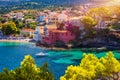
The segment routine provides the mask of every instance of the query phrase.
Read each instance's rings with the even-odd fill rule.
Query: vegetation
[[[14,22],[11,22],[3,24],[1,29],[4,35],[5,35],[18,34],[19,32],[19,30],[16,26]]]
[[[16,18],[8,19],[1,16],[0,17],[0,30],[2,31],[4,35],[12,35],[19,34],[21,29],[26,28],[35,29],[37,24],[38,23],[34,22],[34,20],[35,16],[33,15],[28,16],[28,15],[23,16],[27,19],[21,20]],[[31,17],[32,20],[33,18],[33,22],[27,22],[26,20],[29,18]],[[32,11],[27,11],[31,14],[34,12]]]
[[[7,21],[4,17],[3,19],[0,15],[0,19],[1,23],[5,23]]]
[[[115,6],[110,9],[112,9],[112,13],[113,13],[118,17],[120,17],[120,6]]]
[[[110,8],[106,7],[100,7],[98,8],[94,8],[90,9],[87,13],[87,15],[92,17],[95,18],[97,17],[98,19],[98,16],[103,17],[110,17],[112,13],[111,11],[110,13]]]
[[[110,7],[106,6],[101,6],[103,7],[91,8],[91,9],[87,11],[86,15],[89,16],[90,16],[95,19],[98,20],[98,19],[102,18],[103,21],[105,17],[106,18],[109,18],[110,20],[110,16],[112,20],[112,16],[116,16],[115,18],[115,22],[117,20],[118,22],[120,15],[120,6],[108,6]],[[113,14],[114,14],[115,15],[113,15]],[[113,19],[114,19],[114,18],[113,17]]]
[[[22,20],[18,20],[19,19],[13,18],[11,21],[13,21],[16,25],[17,28],[21,29],[25,27],[25,21],[24,20],[22,21]],[[10,21],[10,20],[9,21]]]
[[[96,22],[92,17],[86,16],[84,17],[83,17],[81,21],[84,25],[84,27],[88,28],[89,29],[90,29],[96,25]]]
[[[95,29],[94,29],[96,24],[98,23],[91,17],[87,16],[86,16],[84,17],[83,17],[81,21],[84,25],[85,30],[86,34],[82,37],[85,39],[87,38],[91,38],[95,37],[96,33],[97,33]]]
[[[118,23],[116,23],[112,25],[111,24],[110,29],[115,29],[116,30],[120,29],[120,24]]]
[[[69,66],[65,72],[65,75],[63,76],[61,76],[60,80],[95,80],[99,78],[101,80],[110,80],[110,78],[114,78],[114,75],[116,73],[120,72],[120,62],[114,58],[114,56],[112,52],[108,52],[105,57],[99,58],[101,59],[97,58],[94,54],[84,54],[84,56],[80,64],[81,65],[76,66],[72,66],[74,65]],[[112,79],[114,80],[116,79]]]
[[[36,18],[35,14],[30,14],[32,13],[36,13],[38,12],[33,12],[29,11],[29,13],[24,15],[24,19],[36,19]]]
[[[37,24],[36,22],[31,22],[27,24],[27,27],[33,29],[35,29]]]
[[[79,4],[79,1],[77,0],[72,1],[66,0],[67,1],[61,0],[36,0],[26,1],[22,0],[24,1],[9,2],[0,1],[0,14],[8,13],[8,12],[16,10],[21,10],[25,9],[30,10],[28,9],[33,10],[38,9],[36,10],[50,9],[52,10],[59,6],[62,7],[66,6],[70,6],[74,4]],[[62,1],[62,5],[61,3]]]
[[[114,74],[116,74],[120,72],[120,63],[114,56],[112,52],[108,52],[105,57],[98,58],[93,54],[84,54],[83,59],[82,59],[80,64],[77,66],[70,65],[65,72],[65,75],[60,77],[60,80],[94,80],[98,79],[103,80],[108,80],[112,78],[114,79],[112,80],[117,80],[118,77],[118,75],[116,75],[117,77],[114,77]],[[55,80],[54,76],[51,72],[51,71],[48,70],[48,65],[47,63],[40,67],[37,67],[33,58],[29,55],[27,55],[21,63],[20,67],[19,67],[14,70],[10,70],[9,72],[9,70],[5,68],[0,74],[0,80]]]
[[[33,58],[29,55],[28,55],[26,56],[25,57],[23,61],[22,60],[20,67],[14,70],[9,71],[8,69],[4,69],[3,72],[0,73],[0,80],[55,80],[53,75],[48,69],[48,64],[47,63],[40,67],[37,67]]]

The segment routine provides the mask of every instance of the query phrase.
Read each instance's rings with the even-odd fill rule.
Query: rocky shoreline
[[[41,45],[42,44],[38,45],[37,44],[35,45],[45,49],[52,50],[68,50],[68,48],[60,47],[47,46]]]
[[[120,50],[120,44],[115,45],[111,44],[98,44],[94,43],[85,45],[81,45],[69,47],[65,46],[58,47],[54,46],[49,46],[51,45],[47,46],[49,45],[46,46],[46,45],[36,43],[36,46],[42,47],[42,48],[50,50],[68,50],[75,49],[79,49],[86,52],[87,51],[99,51],[97,52],[101,51],[105,51],[116,50]]]

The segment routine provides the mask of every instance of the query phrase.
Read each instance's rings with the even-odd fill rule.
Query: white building
[[[3,34],[1,30],[0,31],[0,38],[2,38]]]
[[[58,16],[58,22],[68,21],[66,20],[68,20],[68,16],[63,12],[59,15]]]
[[[26,19],[25,22],[28,23],[35,22],[35,20],[31,19]]]
[[[16,18],[20,20],[24,20],[23,16],[24,18],[24,13],[20,12],[16,13],[12,13],[10,14],[14,17],[12,18]]]
[[[36,41],[41,41],[42,39],[42,37],[40,31],[40,27],[38,25],[35,30],[33,39]]]
[[[81,16],[77,17],[69,18],[70,23],[74,26],[76,26],[80,27],[82,24],[80,20],[81,20],[83,16]]]
[[[49,22],[51,23],[55,22],[56,17],[54,17],[58,14],[55,12],[49,12]]]

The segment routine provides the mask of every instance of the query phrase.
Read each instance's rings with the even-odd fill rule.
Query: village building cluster
[[[76,38],[78,38],[82,39],[85,34],[86,34],[84,30],[84,25],[81,21],[81,19],[85,16],[87,11],[91,8],[96,7],[90,4],[86,4],[78,7],[77,5],[77,9],[75,6],[74,8],[72,7],[67,8],[61,11],[58,10],[54,11],[46,10],[42,11],[38,11],[36,15],[38,17],[35,19],[24,19],[24,14],[25,16],[26,11],[18,12],[12,12],[3,16],[3,17],[7,19],[12,18],[10,19],[15,18],[16,18],[20,20],[25,20],[25,22],[26,24],[32,22],[36,22],[37,24],[35,30],[29,29],[26,28],[22,29],[20,34],[21,36],[25,33],[29,35],[29,36],[33,36],[33,39],[36,41],[41,43],[42,44],[50,45],[54,44],[59,41],[64,43],[65,44],[70,43],[72,41],[76,40]],[[109,20],[109,18],[105,18],[103,21],[100,17],[98,17],[99,19],[98,24],[97,22],[96,28],[104,28],[102,29],[107,28],[108,25],[112,24],[112,21]],[[114,14],[112,18],[116,18],[116,17]]]

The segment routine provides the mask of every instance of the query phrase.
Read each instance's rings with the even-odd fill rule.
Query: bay
[[[85,52],[80,49],[75,49],[60,51],[56,50],[58,51],[45,49],[38,47],[36,47],[34,43],[27,43],[5,42],[0,42],[0,71],[4,70],[2,69],[4,68],[8,68],[10,70],[14,69],[20,66],[20,62],[23,60],[25,55],[30,55],[34,58],[37,65],[38,66],[39,66],[47,62],[48,62],[49,66],[49,69],[52,70],[55,75],[56,79],[59,80],[59,77],[63,75],[64,75],[64,73],[67,68],[67,66],[72,65],[77,65],[79,64],[81,59],[82,59],[82,57]],[[87,54],[90,53],[94,53],[97,57],[101,57],[105,55],[107,51],[95,52],[96,51],[92,52],[86,52]],[[113,50],[113,52],[116,58],[119,59],[120,59],[120,51],[117,51]],[[39,53],[42,52],[48,55],[49,56],[43,57],[37,57],[35,54]]]

